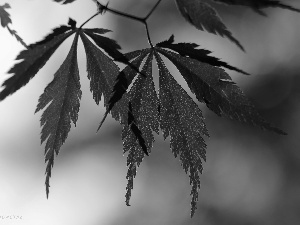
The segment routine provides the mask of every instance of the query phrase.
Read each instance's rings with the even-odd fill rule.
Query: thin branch
[[[87,23],[92,19],[98,15],[99,14],[101,13],[99,12],[98,12],[95,14],[82,24],[79,28],[80,29]]]
[[[142,23],[145,25],[147,34],[148,41],[151,47],[152,48],[153,48],[153,44],[152,44],[148,27],[147,20],[149,18],[160,3],[163,0],[158,0],[151,10],[150,11],[144,18],[135,16],[130,14],[125,13],[114,9],[110,8],[106,5],[104,5],[98,2],[97,3],[99,6],[103,11],[107,11],[120,16],[137,21]]]
[[[144,23],[145,20],[143,18],[139,17],[129,14],[113,9],[101,4],[102,3],[99,3],[102,9],[105,9],[103,10],[108,11],[114,14],[128,18],[134,20]]]
[[[147,15],[144,19],[145,20],[147,20],[152,14],[157,7],[161,2],[163,0],[158,0],[157,2]]]

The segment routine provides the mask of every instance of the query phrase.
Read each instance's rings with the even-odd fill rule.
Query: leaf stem
[[[92,19],[98,15],[99,14],[101,13],[99,12],[98,12],[92,16],[82,24],[79,28],[80,29],[87,23]]]
[[[139,17],[129,14],[123,12],[110,8],[106,5],[104,5],[98,2],[99,6],[105,11],[107,11],[117,15],[143,23],[145,25],[147,34],[148,41],[152,49],[153,47],[153,45],[151,40],[149,31],[147,21],[148,19],[152,14],[161,2],[163,0],[158,0],[151,10],[150,11],[145,17]]]
[[[149,31],[147,22],[145,20],[145,24],[144,22],[147,34],[148,41],[152,49],[154,48],[154,47],[151,40]]]
[[[147,15],[144,19],[145,21],[150,17],[157,7],[161,2],[163,0],[158,0],[157,2]]]
[[[106,11],[108,11],[114,14],[128,18],[134,20],[144,23],[145,20],[143,18],[139,17],[129,14],[113,9],[101,4],[102,3],[99,3],[102,8]]]

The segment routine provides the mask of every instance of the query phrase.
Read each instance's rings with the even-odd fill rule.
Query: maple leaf
[[[141,74],[143,73],[139,73],[138,70],[143,60],[150,51],[151,50],[139,50],[134,52],[132,52],[124,55],[130,62],[133,58],[134,60],[118,74],[113,90],[113,93],[108,103],[108,107],[98,128],[98,130],[100,129],[110,111],[112,111],[112,116],[117,120],[121,119],[122,123],[125,123],[126,120],[124,115],[125,113],[123,109],[127,107],[127,103],[129,102],[125,102],[124,103],[125,99],[121,100],[124,94],[126,93],[127,89],[137,74],[143,75]]]
[[[242,122],[258,126],[264,129],[270,130],[280,134],[285,134],[285,132],[273,127],[261,117],[252,104],[238,87],[232,80],[230,76],[222,69],[194,59],[184,57],[164,49],[158,49],[158,51],[170,60],[177,68],[187,83],[192,92],[196,95],[198,101],[205,103],[207,107],[219,116],[222,116]]]
[[[160,115],[160,126],[164,134],[165,140],[169,135],[171,136],[170,147],[175,157],[179,156],[180,160],[185,171],[187,174],[189,171],[190,183],[192,185],[191,196],[192,194],[191,211],[191,216],[193,216],[197,207],[195,206],[198,199],[198,194],[200,187],[200,175],[203,169],[202,164],[202,160],[206,161],[206,145],[202,136],[209,136],[208,132],[204,123],[201,111],[197,105],[171,75],[157,52],[155,55],[159,70],[159,83]]]
[[[212,7],[207,3],[200,0],[175,0],[178,9],[183,17],[190,23],[198,29],[203,31],[204,29],[210,33],[217,34],[223,37],[224,36],[237,45],[240,49],[244,51],[243,47],[236,38],[234,38],[231,32],[227,28],[222,21],[213,7]]]
[[[71,18],[69,18],[68,25],[70,26],[64,25],[62,25],[58,27],[53,29],[51,33],[50,33],[42,40],[32,44],[28,46],[28,47],[32,49],[33,48],[39,45],[43,45],[49,42],[60,35],[66,33],[67,31],[74,30],[76,27],[76,21]]]
[[[90,89],[93,94],[93,98],[98,105],[101,99],[102,93],[104,96],[104,105],[106,106],[110,97],[111,97],[111,92],[118,74],[119,74],[119,69],[117,65],[107,56],[88,39],[84,33],[85,32],[80,32],[80,36],[82,41],[84,45],[87,58],[87,65],[88,77],[90,80]],[[95,31],[93,32],[104,33],[108,32],[108,30],[99,30]]]
[[[173,35],[166,41],[161,42],[156,45],[158,47],[167,48],[174,51],[178,53],[182,56],[187,56],[202,62],[207,63],[213,66],[222,67],[242,73],[246,75],[250,75],[249,74],[240,69],[239,69],[219,60],[220,59],[208,55],[211,54],[211,51],[202,49],[195,49],[200,46],[194,43],[180,43],[174,44],[174,35]]]
[[[266,15],[261,9],[269,7],[277,7],[281,8],[286,9],[297,12],[300,12],[300,10],[291,6],[284,4],[279,1],[267,0],[214,0],[215,2],[228,4],[231,5],[239,5],[251,7],[254,11],[261,15],[266,16]]]
[[[151,51],[147,57],[146,61],[141,72],[146,75],[146,77],[138,76],[129,92],[126,96],[129,102],[128,119],[128,124],[123,126],[122,136],[124,151],[124,153],[128,152],[127,162],[128,170],[126,178],[127,178],[128,182],[126,189],[126,203],[128,206],[131,195],[131,190],[133,187],[133,180],[136,175],[136,169],[143,160],[144,154],[148,155],[151,151],[152,146],[154,141],[154,137],[152,131],[155,131],[158,135],[159,131],[158,100],[154,86],[152,75],[152,65],[153,51]]]
[[[0,6],[0,15],[1,23],[2,27],[6,27],[8,24],[12,23],[12,21],[9,14],[5,9],[10,8],[11,8],[9,4],[7,3],[6,3],[2,6]]]
[[[177,68],[186,81],[189,87],[200,102],[206,103],[207,107],[220,116],[224,116],[282,134],[286,134],[282,131],[273,127],[262,118],[242,92],[232,81],[230,77],[221,67],[247,74],[243,71],[209,55],[210,51],[201,49],[197,49],[198,45],[191,43],[182,43],[174,44],[174,35],[167,40],[159,43],[153,48],[135,51],[124,55],[138,69],[146,57],[142,71],[139,73],[130,66],[124,68],[117,77],[113,93],[108,103],[108,107],[101,124],[109,112],[123,125],[122,134],[124,153],[128,152],[127,163],[128,169],[126,178],[128,181],[126,189],[126,204],[129,205],[133,184],[133,180],[136,176],[137,170],[145,155],[150,153],[154,141],[153,132],[159,133],[159,125],[164,133],[164,138],[171,137],[170,147],[175,157],[179,156],[183,169],[189,174],[191,187],[191,215],[194,215],[200,187],[200,175],[203,169],[202,161],[206,159],[206,147],[203,137],[209,135],[204,122],[201,110],[188,94],[182,88],[171,75],[161,59],[160,54],[169,59]],[[159,100],[157,96],[152,79],[152,63],[154,53],[159,71]],[[131,90],[127,88],[132,84]]]
[[[38,105],[36,111],[37,112],[49,105],[42,114],[41,122],[42,130],[41,141],[42,143],[47,140],[45,148],[45,162],[47,162],[46,173],[46,182],[45,180],[47,199],[49,192],[49,180],[51,176],[51,170],[53,166],[55,153],[58,154],[60,149],[67,137],[71,127],[71,121],[76,125],[80,103],[81,95],[78,66],[77,61],[77,53],[78,33],[76,33],[73,43],[66,59],[54,75],[53,81],[45,88],[44,93],[40,96]]]
[[[128,64],[128,59],[119,51],[121,48],[117,42],[116,41],[106,37],[99,35],[100,33],[99,29],[84,29],[84,32],[95,42],[97,46],[101,48],[110,56],[116,61],[118,61],[125,64]],[[104,32],[109,30],[103,30]]]
[[[66,26],[62,26],[53,30],[53,32],[41,41],[34,44],[29,45],[28,49],[21,51],[15,60],[23,60],[13,66],[7,73],[14,74],[14,75],[6,80],[2,85],[4,88],[0,94],[0,101],[4,99],[9,95],[12,94],[28,83],[46,63],[55,51],[60,45],[63,41],[76,31],[70,28],[72,27],[60,29]],[[71,30],[69,33],[65,31]]]

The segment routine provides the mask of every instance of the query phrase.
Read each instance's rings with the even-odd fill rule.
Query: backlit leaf
[[[198,29],[203,31],[204,29],[210,33],[217,34],[223,37],[224,36],[226,37],[234,43],[240,48],[244,51],[244,49],[237,39],[235,39],[231,33],[223,23],[214,8],[207,3],[200,0],[175,0],[177,4],[178,9],[183,17],[194,26]]]
[[[300,12],[300,10],[291,6],[284,4],[279,1],[269,0],[213,0],[216,2],[223,3],[231,5],[239,5],[251,7],[254,11],[261,15],[266,16],[266,14],[260,9],[263,9],[269,7],[276,7],[286,9],[297,12]]]
[[[180,43],[174,44],[174,35],[172,35],[169,39],[169,40],[158,43],[156,46],[164,48],[167,48],[174,51],[178,53],[182,56],[187,56],[191,58],[195,59],[201,62],[207,63],[213,66],[222,67],[242,73],[246,75],[250,75],[249,74],[239,69],[219,60],[219,59],[208,55],[212,53],[211,52],[207,50],[201,49],[195,49],[200,46],[194,43]]]
[[[98,105],[101,99],[102,93],[104,97],[104,106],[108,105],[108,102],[111,96],[114,84],[118,74],[119,74],[119,69],[117,65],[107,56],[89,40],[83,32],[80,32],[80,36],[82,40],[84,45],[87,58],[87,65],[88,77],[90,80],[90,89],[93,94],[93,98]]]
[[[37,112],[48,106],[42,114],[41,123],[42,128],[41,137],[42,144],[46,140],[45,153],[45,162],[47,163],[46,172],[46,193],[48,198],[49,192],[49,180],[51,176],[51,172],[54,162],[54,155],[59,153],[59,150],[66,140],[71,127],[71,121],[76,125],[80,103],[81,95],[78,66],[77,61],[77,54],[78,32],[75,36],[72,46],[67,57],[58,70],[54,75],[53,81],[45,88],[44,93],[40,96],[38,105],[36,111]]]
[[[14,67],[7,72],[14,75],[8,79],[1,85],[5,87],[0,94],[0,101],[4,99],[9,95],[12,94],[28,83],[46,63],[55,51],[60,45],[63,41],[75,32],[74,30],[66,33],[59,31],[58,34],[56,29],[52,32],[58,35],[49,35],[43,40],[29,46],[29,49],[21,51],[19,55],[17,56],[16,60],[23,60],[15,64]],[[48,37],[51,36],[51,38]],[[47,41],[44,40],[47,39]]]
[[[159,70],[159,85],[160,115],[161,115],[160,124],[165,139],[170,135],[171,139],[170,146],[175,157],[179,156],[182,166],[186,173],[189,173],[190,183],[192,187],[191,194],[192,198],[191,205],[191,215],[193,216],[197,207],[196,206],[198,199],[198,194],[200,187],[200,175],[203,169],[202,164],[202,160],[206,161],[206,145],[202,136],[209,136],[206,128],[204,122],[201,110],[199,108],[191,98],[176,81],[171,75],[158,54],[155,54]]]
[[[273,127],[262,118],[250,102],[236,84],[232,81],[230,76],[222,69],[210,65],[190,58],[183,57],[179,55],[163,49],[159,49],[159,52],[168,58],[177,68],[187,83],[192,92],[196,95],[198,101],[205,102],[207,107],[218,115],[221,116],[225,116],[231,119],[257,126],[281,134],[285,134],[285,132]]]

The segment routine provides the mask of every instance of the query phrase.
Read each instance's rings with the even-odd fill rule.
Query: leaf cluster
[[[44,110],[41,119],[41,143],[45,142],[46,182],[45,180],[47,198],[49,193],[51,171],[54,164],[54,158],[59,152],[67,138],[72,124],[76,125],[82,93],[77,58],[77,51],[78,39],[82,41],[86,54],[88,79],[90,80],[90,90],[97,106],[102,99],[107,112],[100,123],[99,130],[109,112],[122,126],[123,153],[127,153],[127,171],[126,204],[129,205],[133,183],[137,170],[145,156],[149,156],[154,142],[153,132],[159,134],[160,129],[165,139],[170,136],[170,148],[175,157],[178,157],[185,172],[189,174],[191,188],[191,215],[194,215],[200,187],[200,176],[203,170],[203,163],[206,159],[206,146],[204,138],[209,136],[201,110],[188,94],[174,78],[163,61],[168,60],[175,66],[199,102],[218,115],[280,134],[286,133],[265,121],[224,69],[232,70],[248,76],[248,73],[236,67],[230,65],[211,55],[210,51],[199,48],[199,44],[182,42],[175,43],[174,34],[168,39],[153,45],[147,31],[150,47],[122,54],[120,45],[114,40],[105,36],[110,30],[99,28],[90,29],[76,26],[76,20],[70,19],[68,24],[57,27],[42,40],[27,46],[17,57],[18,62],[7,72],[13,75],[2,84],[4,88],[0,93],[0,100],[4,100],[8,96],[14,93],[29,82],[47,62],[60,45],[70,36],[74,35],[72,46],[64,61],[55,73],[52,81],[48,84],[40,98],[35,113]],[[227,38],[243,50],[245,49],[226,27],[214,8],[207,1],[197,0],[175,0],[181,15],[190,23],[198,29],[207,31]],[[262,9],[266,7],[279,7],[299,12],[299,10],[278,1],[228,0],[213,0],[217,3],[223,3],[231,5],[241,5],[249,7],[261,15],[265,15]],[[147,16],[143,19],[114,10],[96,1],[98,13],[91,17],[87,22],[92,18],[106,11],[121,15],[143,23],[147,26],[147,20],[151,14],[160,2],[159,0]],[[6,4],[0,7],[1,26],[6,27],[12,22],[6,10],[10,6]],[[153,80],[152,62],[157,63],[159,74],[159,85],[157,93]],[[63,4],[71,3],[76,0],[53,0]],[[124,64],[125,68],[121,70],[116,62]]]

